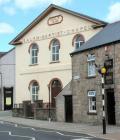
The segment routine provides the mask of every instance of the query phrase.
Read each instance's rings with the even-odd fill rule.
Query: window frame
[[[88,112],[91,113],[97,113],[96,106],[96,91],[95,90],[92,90],[88,91]],[[92,93],[94,94],[91,94]],[[94,99],[95,99],[95,100],[94,101]]]
[[[88,77],[92,77],[96,76],[96,72],[95,61],[95,55],[93,54],[89,54],[87,58],[88,68]],[[93,70],[94,68],[94,72]]]
[[[39,96],[39,87],[38,83],[37,82],[33,82],[30,87],[31,99],[32,104],[34,101],[38,100]],[[36,85],[33,84],[37,83]],[[33,94],[33,92],[34,92],[34,93]]]
[[[59,52],[60,48],[60,44],[58,39],[53,39],[51,42],[51,46],[50,44],[51,48],[50,46],[51,52],[51,62],[59,62],[60,56],[59,58],[60,54]],[[55,46],[53,43],[54,43],[55,40],[57,42]],[[54,51],[53,52],[53,50],[54,50]]]
[[[38,45],[36,43],[32,43],[34,44],[31,44],[30,53],[30,63],[31,65],[35,65],[38,64]],[[34,45],[35,45],[35,46],[34,47]]]
[[[77,50],[78,50],[82,45],[85,41],[83,35],[79,34],[75,35],[75,36],[73,40],[75,42],[73,43],[76,51]],[[78,42],[77,39],[79,38],[81,38]],[[77,45],[76,45],[77,43],[79,47],[77,49]]]

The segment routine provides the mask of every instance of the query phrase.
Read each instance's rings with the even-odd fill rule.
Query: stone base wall
[[[24,117],[24,112],[23,108],[14,108],[12,111],[12,116],[15,117]]]
[[[49,120],[49,109],[36,108],[34,114],[34,119],[41,120]],[[56,121],[56,109],[50,109],[50,118],[52,121]]]
[[[14,108],[12,111],[12,116],[15,117],[30,118],[36,119],[39,120],[48,120],[49,118],[49,109],[37,108],[35,108],[32,116],[27,116],[26,113],[25,113],[23,108]],[[50,117],[52,121],[56,121],[56,109],[50,109]]]

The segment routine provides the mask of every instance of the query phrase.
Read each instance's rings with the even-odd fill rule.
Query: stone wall
[[[115,53],[114,60],[115,58],[114,63],[115,68],[114,71],[114,84],[115,98],[115,105],[116,113],[115,111],[116,115],[116,124],[119,124],[120,126],[120,44],[116,44],[118,45],[115,45],[115,49],[114,50]]]
[[[114,88],[115,102],[115,110],[116,120],[116,124],[120,124],[120,100],[120,44],[118,43],[119,44],[110,45],[108,46],[108,50],[109,51],[105,52],[105,47],[98,48],[91,50],[79,53],[72,56],[72,77],[77,76],[75,75],[80,75],[80,80],[72,80],[72,85],[73,105],[73,118],[74,122],[81,122],[98,123],[96,124],[101,123],[102,119],[102,104],[101,85],[101,78],[100,74],[99,74],[96,69],[96,76],[94,77],[88,77],[88,71],[87,73],[88,67],[87,58],[88,54],[95,54],[96,60],[95,58],[95,63],[102,66],[107,58],[107,54],[108,55],[110,56],[108,57],[113,59],[114,83],[114,84],[105,87],[106,89],[110,88]],[[96,90],[97,95],[96,96],[97,109],[97,113],[93,114],[90,114],[88,111],[88,98],[87,94],[89,90]]]
[[[65,122],[65,101],[64,96],[71,95],[72,94],[71,91],[72,91],[71,88],[71,83],[70,81],[58,95],[56,98],[56,113],[57,121],[64,122]]]
[[[12,111],[12,116],[15,117],[24,117],[24,112],[23,108],[14,108]]]
[[[34,114],[34,119],[41,120],[49,120],[49,109],[36,108]],[[50,109],[50,117],[52,121],[56,121],[56,109]]]
[[[49,109],[37,108],[35,108],[32,116],[28,116],[26,113],[25,109],[21,108],[14,108],[12,111],[12,116],[15,117],[29,118],[33,119],[31,118],[35,119],[40,120],[48,120],[49,116]],[[56,109],[50,109],[50,117],[52,121],[56,121]],[[29,114],[31,114],[30,112]]]

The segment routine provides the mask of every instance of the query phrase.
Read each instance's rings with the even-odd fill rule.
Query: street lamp
[[[2,73],[0,72],[1,79],[0,77],[1,84],[0,87],[1,85],[1,90],[2,102],[2,110],[4,110],[3,105],[3,84],[2,86],[3,79],[2,81],[3,77],[2,79]]]
[[[48,119],[50,123],[51,119],[50,110],[51,109],[50,100],[50,96],[51,98],[50,93],[50,85],[48,85],[49,96],[49,100],[48,111]]]
[[[102,89],[102,99],[103,113],[103,121],[102,119],[103,125],[103,134],[106,134],[106,120],[105,107],[105,91],[104,86],[105,82],[104,77],[106,73],[106,69],[107,68],[103,67],[101,69],[101,75]]]

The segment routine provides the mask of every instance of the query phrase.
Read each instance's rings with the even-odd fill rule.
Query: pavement
[[[14,117],[11,116],[10,113],[4,113],[4,116],[1,112],[0,114],[0,121],[3,121],[13,123],[24,125],[28,125],[27,126],[40,128],[49,129],[64,131],[68,132],[79,133],[88,134],[92,136],[95,136],[99,138],[102,138],[110,140],[120,140],[120,126],[115,126],[107,125],[107,126],[106,130],[107,134],[102,134],[102,125],[82,124],[84,123],[73,123],[57,122],[53,122],[45,121],[30,119]]]

